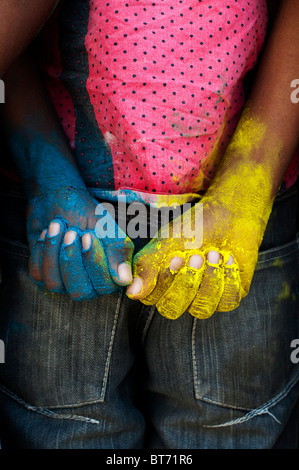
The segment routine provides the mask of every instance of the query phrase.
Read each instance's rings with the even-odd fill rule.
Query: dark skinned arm
[[[0,45],[1,49],[0,58],[0,78],[14,61],[27,47],[32,41],[49,17],[57,3],[57,0],[0,0]]]

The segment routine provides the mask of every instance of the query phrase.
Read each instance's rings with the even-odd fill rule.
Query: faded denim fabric
[[[295,406],[298,396],[299,365],[291,361],[291,340],[299,338],[298,245],[295,213],[297,194],[293,189],[277,198],[261,249],[250,293],[236,310],[226,313],[217,312],[209,319],[199,320],[187,313],[175,321],[165,319],[152,307],[128,299],[123,290],[90,301],[74,302],[65,295],[50,294],[39,289],[28,277],[28,253],[24,223],[24,201],[17,191],[6,192],[1,198],[1,218],[4,222],[0,242],[2,281],[0,285],[0,337],[5,343],[5,364],[0,364],[0,427],[2,448],[35,448],[174,449],[296,448],[298,441],[298,410]]]

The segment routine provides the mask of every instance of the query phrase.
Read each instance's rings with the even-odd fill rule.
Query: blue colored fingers
[[[66,229],[66,225],[60,220],[54,219],[50,224],[48,229],[46,238],[45,238],[42,252],[41,271],[42,278],[46,289],[51,292],[60,293],[64,293],[65,289],[61,273],[59,259],[61,246]]]
[[[47,229],[43,230],[39,238],[36,243],[35,243],[31,246],[29,262],[29,272],[34,281],[39,285],[42,286],[44,285],[42,277],[41,269],[41,265],[42,253],[44,244],[44,240],[47,234]]]
[[[92,284],[97,294],[100,295],[111,293],[119,289],[119,286],[116,285],[111,276],[105,252],[100,240],[96,236],[94,232],[90,231],[91,232],[85,232],[82,237],[82,257],[85,268],[90,278]]]
[[[60,266],[62,278],[66,289],[71,299],[79,301],[92,299],[97,295],[93,287],[89,276],[85,268],[82,257],[81,233],[76,229],[69,229],[66,233],[61,247],[59,261],[60,259]]]

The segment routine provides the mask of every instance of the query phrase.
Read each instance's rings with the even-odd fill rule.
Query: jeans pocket
[[[258,262],[248,296],[242,300],[240,306],[232,312],[223,313],[215,312],[213,316],[205,320],[194,320],[192,338],[193,373],[196,398],[226,406],[248,410],[257,408],[280,394],[299,378],[298,366],[291,361],[291,341],[299,337],[298,318],[299,307],[297,286],[298,278],[298,240],[292,242],[260,253]]]
[[[1,364],[0,375],[2,386],[32,405],[39,407],[53,408],[75,406],[104,401],[114,351],[119,354],[115,344],[118,332],[121,312],[121,293],[115,293],[99,297],[92,301],[74,302],[66,295],[58,295],[43,291],[30,279],[28,272],[28,248],[23,244],[1,240],[0,245],[0,261],[2,269],[2,282],[0,286],[1,307],[0,324],[0,338],[5,342],[5,364]],[[122,355],[124,367],[126,363],[126,354]]]

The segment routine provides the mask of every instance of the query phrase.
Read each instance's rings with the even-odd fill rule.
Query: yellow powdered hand
[[[272,180],[273,165],[261,164],[255,156],[255,149],[259,148],[258,156],[265,131],[263,123],[251,117],[249,112],[244,112],[238,128],[227,150],[223,163],[212,184],[200,201],[203,209],[203,238],[201,246],[198,246],[198,237],[185,237],[182,217],[177,218],[167,228],[172,236],[164,238],[165,227],[161,229],[158,238],[154,238],[134,257],[134,281],[127,291],[128,296],[134,299],[140,299],[143,303],[156,306],[161,315],[171,319],[176,319],[186,311],[198,318],[207,318],[216,311],[230,311],[238,306],[242,298],[246,296],[249,290],[257,260],[258,252],[272,207],[274,199]],[[196,205],[190,209],[190,220],[195,228]],[[277,154],[281,150],[277,147]]]

